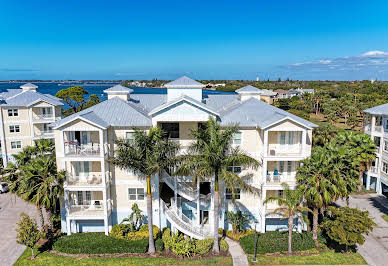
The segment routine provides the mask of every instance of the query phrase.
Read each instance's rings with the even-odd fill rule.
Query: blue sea
[[[101,101],[106,100],[108,96],[102,91],[104,90],[118,84],[119,83],[83,83],[85,84],[79,83],[73,83],[75,84],[69,83],[42,83],[36,82],[38,83],[32,83],[38,86],[37,91],[41,93],[55,95],[59,91],[66,88],[74,86],[80,86],[84,87],[84,89],[88,91],[88,95],[93,94],[98,95]],[[133,94],[165,94],[167,93],[166,89],[160,88],[131,87],[134,91]],[[0,90],[4,91],[8,89],[16,89],[25,83],[0,83]],[[204,90],[203,93],[204,95],[215,94],[231,94],[231,92],[225,92],[209,90]],[[88,99],[88,96],[85,96],[86,100]]]

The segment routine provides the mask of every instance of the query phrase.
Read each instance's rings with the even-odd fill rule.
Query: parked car
[[[0,182],[0,194],[4,193],[9,191],[8,184],[6,183]]]

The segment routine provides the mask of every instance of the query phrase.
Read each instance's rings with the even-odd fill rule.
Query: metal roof
[[[132,93],[133,91],[133,89],[128,88],[119,84],[117,85],[116,85],[105,90],[104,89],[104,93],[117,92],[125,92]]]
[[[38,88],[38,86],[31,83],[27,83],[25,84],[20,86],[20,88],[25,89],[34,89]]]
[[[56,106],[63,105],[63,104],[60,99],[54,96],[50,95],[43,94],[35,91],[23,91],[20,89],[10,89],[5,92],[2,92],[0,95],[3,97],[4,101],[1,105],[4,106],[22,106],[27,107],[32,105],[38,102],[43,101]]]
[[[388,103],[387,103],[385,104],[384,104],[370,108],[369,108],[363,111],[368,114],[379,115],[388,115]]]
[[[245,94],[243,93],[252,94],[258,94],[266,96],[272,96],[277,94],[278,93],[271,91],[273,90],[263,89],[259,89],[253,86],[249,85],[246,86],[241,88],[235,91],[236,92],[239,94]]]
[[[185,76],[183,76],[179,78],[166,84],[165,83],[165,87],[170,88],[201,88],[205,86],[205,85],[192,79]]]

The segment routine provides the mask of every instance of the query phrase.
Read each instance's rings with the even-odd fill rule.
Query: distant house
[[[287,91],[287,90],[280,89],[273,91],[277,93],[276,99],[285,99],[295,97],[293,96],[301,97],[303,94],[308,93],[314,94],[314,89],[308,89],[298,88],[294,89],[294,88]]]
[[[257,95],[259,99],[269,104],[272,104],[277,94],[277,93],[271,90],[263,89],[259,89],[250,85],[246,86],[235,91],[239,94],[243,95],[243,97],[248,96],[248,97],[252,95]]]
[[[288,97],[288,92],[287,90],[280,89],[273,91],[278,94],[277,95],[276,98],[279,99],[289,98]]]

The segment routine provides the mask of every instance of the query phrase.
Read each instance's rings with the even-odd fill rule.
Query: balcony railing
[[[375,128],[374,128],[376,132],[382,132],[383,127],[380,125],[379,126],[375,126]]]
[[[100,216],[104,215],[104,203],[103,205],[102,201],[99,201],[95,200],[97,201],[93,201],[88,204],[87,203],[82,205],[71,205],[69,209],[69,214],[71,215],[84,216]]]
[[[70,141],[71,142],[66,142],[64,143],[65,153],[66,155],[75,156],[99,156],[100,154],[100,144],[96,143],[80,144],[76,142]]]
[[[280,183],[282,178],[282,174],[278,173],[278,174],[271,173],[267,173],[266,179],[267,183]]]
[[[101,173],[95,173],[85,176],[74,176],[68,175],[66,180],[65,185],[70,186],[91,186],[102,185],[102,177]]]
[[[370,168],[370,172],[373,173],[377,174],[378,172],[378,168],[374,166],[371,166]]]
[[[302,151],[302,146],[300,143],[298,144],[285,145],[275,144],[269,144],[268,147],[268,152],[267,156],[287,156],[300,155]]]

